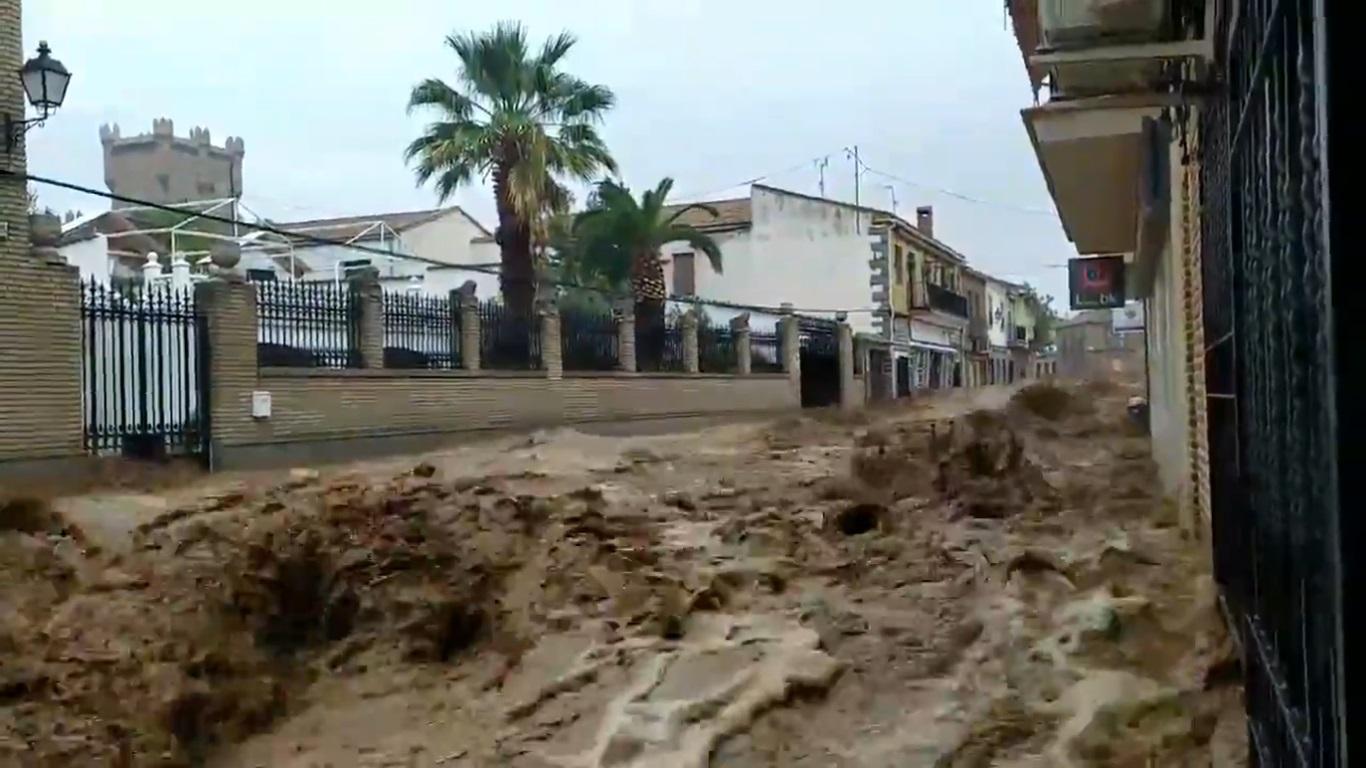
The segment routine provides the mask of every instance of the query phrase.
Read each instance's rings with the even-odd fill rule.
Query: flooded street
[[[1037,386],[1017,393],[991,388],[864,414],[823,413],[656,436],[595,435],[568,429],[480,442],[444,452],[344,467],[213,478],[161,494],[89,496],[7,510],[0,558],[0,765],[410,766],[619,767],[729,766],[968,767],[1244,765],[1237,659],[1219,621],[1204,543],[1182,534],[1174,509],[1161,503],[1146,440],[1126,422],[1120,390]]]

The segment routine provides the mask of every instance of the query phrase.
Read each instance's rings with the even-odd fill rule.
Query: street
[[[1205,543],[1179,530],[1174,509],[1159,502],[1147,438],[1126,421],[1120,388],[1036,386],[955,392],[861,413],[819,412],[663,435],[594,434],[568,429],[492,439],[433,454],[338,467],[216,477],[172,490],[31,503],[21,520],[11,500],[0,544],[0,632],[0,731],[0,763],[24,765],[397,766],[937,766],[1224,766],[1245,762],[1237,656],[1219,621]]]

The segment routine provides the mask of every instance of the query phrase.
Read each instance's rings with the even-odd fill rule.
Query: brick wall
[[[1182,183],[1182,222],[1185,246],[1183,262],[1186,271],[1185,294],[1186,327],[1188,358],[1187,362],[1192,506],[1198,525],[1197,530],[1208,537],[1212,537],[1209,474],[1208,415],[1205,363],[1205,343],[1203,319],[1203,278],[1201,252],[1200,183],[1198,120],[1192,119],[1188,140],[1190,161],[1185,168]]]
[[[211,422],[214,466],[225,467],[374,454],[373,446],[393,438],[600,421],[673,418],[776,411],[800,406],[799,390],[794,389],[792,373],[740,376],[697,374],[574,373],[557,370],[558,343],[548,342],[543,356],[550,370],[522,372],[464,371],[257,369],[255,287],[247,283],[211,282],[197,286],[199,306],[206,315],[211,355]],[[270,392],[270,418],[252,418],[252,392]],[[340,450],[320,451],[319,443],[348,443]],[[415,447],[413,443],[393,443],[397,450]],[[559,335],[549,328],[543,339]]]
[[[79,297],[76,272],[63,264],[55,252],[35,253],[30,249],[26,186],[21,179],[0,176],[0,221],[8,225],[8,236],[0,241],[0,464],[24,460],[72,457],[82,453],[80,389],[80,330]],[[0,74],[0,111],[18,119],[24,116],[24,96],[15,73],[22,64],[23,54],[19,0],[0,0]],[[26,167],[22,145],[7,155],[0,145],[0,168],[22,175]]]

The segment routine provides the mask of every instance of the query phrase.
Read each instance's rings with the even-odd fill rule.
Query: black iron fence
[[[481,361],[481,367],[487,369],[520,370],[532,370],[541,368],[541,342],[539,318],[534,314],[523,314],[515,312],[496,301],[486,301],[479,304]]]
[[[260,366],[339,368],[356,368],[362,365],[359,343],[360,301],[356,290],[350,283],[318,282],[256,282],[258,325],[258,361]]]
[[[383,297],[384,335],[384,367],[389,368],[418,369],[455,369],[461,367],[461,342],[460,313],[452,304],[449,295],[433,296],[406,292],[385,292]]]
[[[734,335],[729,327],[709,324],[700,324],[698,331],[699,365],[701,372],[714,373],[733,373],[737,366],[737,356]]]
[[[751,332],[750,337],[751,371],[757,373],[781,373],[783,368],[780,338],[777,333],[761,332]]]
[[[1335,366],[1330,340],[1333,330],[1327,276],[1332,261],[1326,231],[1322,107],[1328,86],[1320,69],[1321,32],[1311,0],[1263,0],[1240,3],[1233,29],[1213,36],[1228,43],[1224,87],[1210,98],[1200,118],[1202,247],[1212,515],[1216,572],[1231,622],[1243,648],[1249,728],[1256,765],[1345,768],[1348,731],[1344,701],[1349,625],[1344,615],[1342,516],[1337,487],[1337,413],[1334,407]]]
[[[563,308],[561,312],[561,332],[562,364],[565,371],[607,371],[615,369],[618,363],[619,343],[616,317],[609,311],[597,312],[586,309]]]
[[[677,318],[667,318],[654,323],[638,324],[635,332],[638,370],[645,372],[684,372],[685,366],[682,333]]]
[[[123,454],[149,459],[177,453],[203,454],[208,441],[207,373],[206,336],[191,287],[175,288],[159,284],[113,288],[91,281],[81,286],[82,337],[82,409],[86,450],[96,454]]]

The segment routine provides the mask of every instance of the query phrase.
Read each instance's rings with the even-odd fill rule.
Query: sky
[[[117,122],[124,136],[148,132],[155,117],[173,118],[178,136],[203,125],[219,146],[228,135],[245,139],[244,202],[259,213],[279,221],[429,208],[439,204],[434,191],[417,187],[401,153],[426,122],[404,110],[410,87],[425,76],[456,81],[456,58],[443,41],[452,32],[487,29],[500,20],[522,21],[535,41],[567,29],[580,39],[562,66],[579,77],[612,87],[619,101],[601,128],[628,185],[640,189],[672,176],[678,201],[745,196],[749,179],[810,194],[818,193],[817,158],[826,158],[826,195],[851,202],[855,196],[854,167],[845,150],[857,145],[868,168],[859,187],[862,203],[899,212],[911,220],[918,205],[934,205],[936,234],[985,272],[1031,284],[1067,303],[1065,261],[1075,253],[1061,228],[1019,114],[1034,98],[1000,0],[389,0],[383,3],[324,0],[239,0],[205,3],[164,0],[23,0],[26,51],[45,39],[74,75],[64,108],[29,138],[29,172],[104,189],[99,125]],[[38,188],[41,204],[60,210],[102,210],[108,202],[76,193]],[[461,189],[452,199],[488,226],[495,217],[487,185]]]

